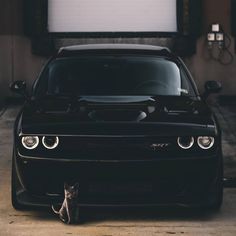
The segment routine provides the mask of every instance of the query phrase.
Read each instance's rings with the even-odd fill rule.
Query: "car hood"
[[[211,112],[207,106],[203,101],[196,100],[186,97],[159,97],[137,96],[105,96],[103,97],[87,96],[78,98],[64,98],[48,97],[32,102],[24,107],[21,118],[21,133],[26,134],[43,134],[72,135],[159,135],[163,136],[176,135],[201,135],[205,134],[214,135],[216,131],[215,122]]]

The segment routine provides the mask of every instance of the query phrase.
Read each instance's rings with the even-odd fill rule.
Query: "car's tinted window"
[[[170,60],[163,58],[153,57],[121,56],[117,57],[113,56],[87,56],[89,57],[68,58],[56,59],[49,64],[43,79],[45,83],[44,93],[59,95],[68,95],[72,94],[79,95],[151,95],[157,95],[180,96],[181,94],[192,95],[193,91],[191,85],[186,76],[182,76],[180,69],[176,63]]]

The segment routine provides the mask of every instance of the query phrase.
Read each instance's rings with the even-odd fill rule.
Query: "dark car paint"
[[[23,118],[20,125],[22,134],[53,134],[64,135],[76,134],[81,135],[92,134],[99,135],[103,134],[112,135],[121,134],[125,132],[132,134],[146,135],[153,131],[152,127],[145,134],[145,128],[158,126],[161,130],[163,126],[180,127],[181,129],[186,126],[190,129],[199,128],[205,129],[205,133],[210,131],[217,132],[214,128],[215,123],[210,111],[202,101],[195,101],[191,99],[183,97],[175,97],[171,98],[160,98],[154,102],[132,102],[122,102],[104,103],[99,101],[92,103],[89,102],[84,104],[79,103],[74,105],[74,110],[69,111],[71,103],[69,99],[42,99],[38,105],[25,106],[22,116]],[[137,123],[137,118],[141,110],[147,115]],[[121,123],[125,129],[128,125],[131,130],[125,130],[121,131],[120,129]],[[168,132],[175,132],[175,130],[168,130],[166,136],[170,134]],[[129,118],[128,111],[132,113]],[[184,132],[189,132],[189,130],[181,130]],[[90,116],[93,111],[94,116]],[[136,130],[132,130],[133,125]],[[158,134],[163,136],[163,132]],[[98,129],[93,130],[98,126]]]
[[[38,205],[45,206],[62,200],[62,189],[64,181],[72,182],[77,181],[81,183],[81,205],[137,205],[176,204],[193,206],[207,204],[211,201],[211,190],[217,179],[222,160],[221,139],[221,132],[217,121],[205,101],[201,100],[196,89],[196,97],[167,97],[163,96],[155,97],[140,96],[134,97],[81,97],[77,98],[59,97],[55,98],[48,96],[35,98],[34,94],[41,79],[39,79],[35,82],[31,101],[26,103],[16,119],[14,131],[14,154],[13,159],[17,172],[20,188],[18,192],[18,201],[25,205]],[[20,139],[22,135],[57,135],[62,140],[61,145],[68,148],[51,151],[43,149],[41,143],[35,151],[27,151],[22,147]],[[195,144],[192,150],[181,150],[177,145],[177,136],[203,136],[205,135],[214,136],[216,141],[214,149],[203,151]],[[151,143],[170,144],[167,151],[162,147],[158,150],[150,150]],[[143,112],[147,115],[141,119],[136,118]],[[128,110],[131,116],[126,115]],[[190,76],[190,81],[195,86]],[[71,155],[70,151],[71,147],[73,151]],[[133,185],[135,191],[131,190]],[[138,48],[135,53],[139,52]]]

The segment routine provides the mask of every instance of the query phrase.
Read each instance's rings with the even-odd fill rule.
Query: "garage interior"
[[[45,34],[43,26],[49,22],[44,22],[46,0],[1,0],[0,17],[0,200],[0,235],[5,236],[20,235],[46,235],[50,233],[54,235],[166,235],[174,234],[179,235],[236,235],[236,109],[236,45],[235,41],[236,35],[236,0],[183,0],[183,5],[189,9],[183,9],[185,16],[182,20],[182,31],[181,35],[151,34],[79,34]],[[13,136],[12,132],[15,118],[23,103],[22,99],[11,92],[8,85],[17,80],[26,80],[29,92],[33,82],[40,72],[41,68],[52,54],[62,46],[81,44],[91,44],[93,43],[124,43],[157,45],[169,47],[184,60],[192,74],[201,93],[204,93],[204,85],[207,80],[215,80],[221,82],[223,89],[220,94],[211,96],[208,102],[218,118],[223,132],[223,143],[225,186],[225,196],[223,206],[219,213],[197,212],[180,209],[160,209],[156,210],[148,209],[119,210],[115,209],[98,210],[89,209],[90,215],[87,223],[83,226],[64,227],[50,212],[41,211],[37,212],[32,211],[18,212],[11,207],[10,196],[11,161]],[[208,37],[213,23],[221,26],[220,32],[224,32],[224,45],[223,52],[219,53],[218,43],[211,43]]]

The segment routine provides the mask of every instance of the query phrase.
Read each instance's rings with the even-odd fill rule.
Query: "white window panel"
[[[177,32],[177,5],[176,0],[48,0],[48,31],[53,33],[60,32]]]

